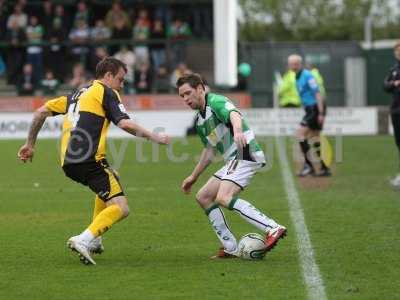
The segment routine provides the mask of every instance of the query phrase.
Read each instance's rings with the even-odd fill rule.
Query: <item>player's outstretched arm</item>
[[[196,182],[199,177],[204,171],[212,161],[214,156],[214,149],[211,147],[206,147],[202,152],[199,161],[193,171],[191,175],[184,179],[181,186],[181,190],[186,194],[190,193],[192,185]]]
[[[18,151],[18,158],[24,162],[28,161],[32,161],[34,154],[34,149],[38,134],[44,123],[47,117],[52,115],[45,105],[44,105],[35,111],[33,119],[31,124],[26,142]]]
[[[129,133],[138,137],[142,137],[150,140],[153,142],[166,145],[170,143],[170,138],[168,135],[162,134],[154,133],[144,128],[135,122],[129,119],[122,119],[122,120],[118,122],[118,127]]]

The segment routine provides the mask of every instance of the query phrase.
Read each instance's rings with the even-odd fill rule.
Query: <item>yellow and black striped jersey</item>
[[[64,114],[64,118],[61,145],[61,165],[98,161],[105,158],[106,152],[106,137],[110,121],[117,125],[120,120],[129,118],[122,103],[118,92],[106,86],[98,80],[94,80],[92,84],[77,91],[67,96],[64,96],[47,101],[45,105],[53,115]]]

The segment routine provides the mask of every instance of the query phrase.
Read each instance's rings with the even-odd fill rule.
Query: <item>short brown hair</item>
[[[98,79],[103,78],[107,72],[111,72],[113,76],[116,76],[119,71],[121,68],[126,72],[127,72],[127,68],[125,64],[121,61],[115,58],[111,57],[106,57],[103,59],[97,64],[95,74],[95,78]]]
[[[203,89],[205,89],[205,83],[203,79],[200,74],[194,73],[189,73],[191,74],[186,74],[179,78],[176,83],[177,88],[179,88],[186,83],[188,83],[192,88],[196,88],[199,86],[197,85],[202,85]]]

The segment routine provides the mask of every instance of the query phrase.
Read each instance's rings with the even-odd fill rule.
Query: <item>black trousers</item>
[[[394,112],[396,113],[391,113],[391,119],[394,131],[394,136],[397,147],[399,152],[399,157],[400,155],[400,112]]]

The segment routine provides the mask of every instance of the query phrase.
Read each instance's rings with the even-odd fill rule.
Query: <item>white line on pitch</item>
[[[323,281],[317,264],[314,257],[314,252],[305,220],[300,200],[294,181],[289,164],[286,152],[286,147],[283,140],[287,138],[277,136],[276,141],[277,142],[278,154],[281,167],[282,175],[288,200],[291,219],[294,225],[297,241],[297,243],[304,280],[307,288],[309,298],[321,300],[327,299]]]

